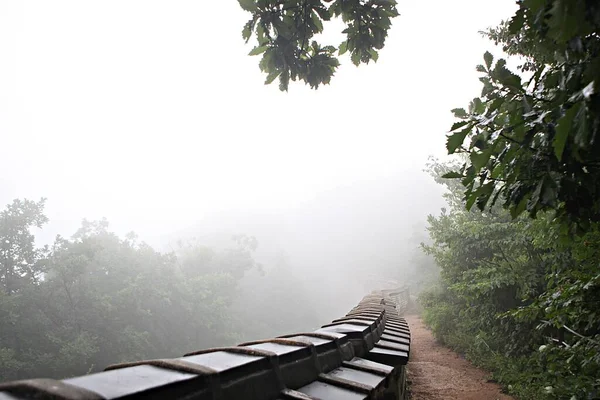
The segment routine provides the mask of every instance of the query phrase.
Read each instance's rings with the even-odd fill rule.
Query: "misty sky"
[[[100,1],[0,1],[0,171],[0,203],[5,204],[16,198],[48,198],[49,233],[71,234],[83,219],[107,217],[117,232],[137,231],[143,239],[155,241],[164,234],[180,231],[210,216],[244,212],[286,212],[301,207],[335,189],[372,181],[405,183],[406,197],[424,194],[423,190],[410,191],[411,185],[433,185],[422,171],[428,156],[445,154],[445,133],[452,122],[451,108],[463,106],[481,90],[474,67],[481,62],[483,52],[494,47],[476,33],[510,16],[516,7],[512,0],[399,1],[400,17],[395,19],[389,38],[377,64],[355,68],[346,56],[331,85],[312,91],[302,84],[291,84],[289,93],[280,93],[276,85],[264,86],[257,58],[246,56],[252,47],[244,44],[240,32],[249,15],[242,11],[235,0],[199,1],[104,0]],[[329,36],[338,45],[339,34]]]

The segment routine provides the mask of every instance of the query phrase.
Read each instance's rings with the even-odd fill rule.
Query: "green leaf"
[[[267,37],[266,36],[266,32],[265,28],[262,23],[258,23],[256,26],[256,31],[257,39],[259,44],[262,45],[268,42],[269,41]]]
[[[448,173],[442,175],[441,178],[447,179],[451,179],[462,178],[464,177],[461,173],[453,171],[449,172],[446,172]]]
[[[489,105],[488,113],[492,113],[500,108],[503,104],[505,100],[503,97],[499,97],[491,102]]]
[[[450,132],[452,132],[468,124],[470,122],[468,121],[458,121],[460,122],[455,122],[452,126],[450,130]]]
[[[289,39],[294,37],[295,32],[295,20],[289,16],[283,16],[282,20],[275,18],[273,21],[273,25],[277,35],[281,36],[283,38]]]
[[[377,62],[379,56],[378,52],[374,49],[369,49],[368,51],[374,61]]]
[[[347,52],[348,48],[348,41],[344,41],[344,42],[340,44],[339,49],[338,55],[342,55]]]
[[[537,13],[540,9],[540,8],[545,6],[547,2],[546,0],[524,0],[523,2],[523,6],[530,9],[535,13]]]
[[[477,65],[476,70],[479,72],[483,72],[483,73],[487,72],[487,69],[482,65]]]
[[[360,52],[359,50],[355,50],[351,55],[351,61],[352,61],[354,65],[359,66],[361,61],[361,57]]]
[[[311,18],[317,30],[317,32],[322,32],[323,30],[323,25],[321,20],[317,14],[317,13],[313,11],[311,14]]]
[[[491,156],[492,152],[492,148],[490,148],[480,153],[476,153],[475,151],[471,151],[470,155],[470,159],[472,164],[475,168],[478,171],[482,169],[488,162]]]
[[[472,126],[468,126],[468,127],[447,137],[447,142],[446,146],[449,154],[453,154],[463,143],[466,137],[472,129]]]
[[[525,20],[524,15],[524,11],[523,9],[519,9],[516,13],[511,19],[508,28],[510,33],[515,34],[517,34],[522,28],[524,24]]]
[[[582,103],[578,103],[570,108],[563,117],[559,119],[556,127],[556,133],[553,140],[553,146],[555,154],[558,160],[561,161],[566,143],[569,135],[571,131],[573,120],[578,110]]]
[[[258,46],[253,49],[248,55],[252,56],[261,54],[262,53],[266,51],[269,47],[265,45],[261,46]]]
[[[480,98],[474,98],[470,104],[469,111],[473,114],[483,114],[485,110],[485,105],[481,100]]]
[[[265,84],[266,85],[270,84],[271,83],[279,76],[281,72],[279,71],[274,71],[270,73],[269,74],[266,79]]]
[[[491,178],[494,179],[496,179],[501,176],[501,175],[504,171],[504,164],[502,163],[497,163],[493,169],[491,174]]]
[[[513,219],[517,218],[520,214],[522,214],[525,210],[527,206],[529,198],[529,196],[524,196],[519,202],[518,204],[510,208],[510,212]]]
[[[493,92],[495,88],[494,87],[489,81],[488,79],[485,83],[484,81],[484,86],[482,90],[481,95],[482,97],[486,97],[491,93]]]
[[[246,11],[253,12],[257,10],[258,9],[256,4],[254,0],[238,0],[239,3],[243,10],[244,9]]]
[[[517,91],[522,91],[523,89],[522,88],[521,79],[518,75],[514,74],[512,72],[500,78],[500,82],[504,85],[519,90]]]
[[[557,185],[553,182],[551,178],[548,177],[545,179],[546,183],[544,186],[542,194],[540,199],[543,204],[548,205],[552,207],[556,207],[557,193]]]
[[[490,69],[493,61],[493,55],[488,51],[487,50],[484,54],[484,60],[488,70]]]
[[[331,18],[331,13],[327,9],[319,7],[313,9],[318,13],[322,20],[329,21]]]
[[[281,74],[280,79],[279,87],[280,91],[287,91],[288,89],[290,77],[289,70],[286,70]]]
[[[462,108],[456,108],[451,110],[451,111],[455,116],[455,117],[463,119],[467,118],[468,116],[467,112]]]
[[[472,186],[472,184],[476,176],[476,172],[473,166],[471,164],[465,171],[464,177],[461,183],[466,187]]]
[[[251,37],[252,33],[252,29],[254,21],[255,20],[251,20],[247,23],[246,23],[242,31],[242,36],[246,43],[248,42]]]
[[[550,28],[548,32],[548,36],[553,37],[559,44],[565,43],[574,38],[584,30],[586,19],[586,8],[589,7],[585,3],[575,2],[570,2],[564,1],[555,1],[552,8],[549,13],[549,17],[547,23]]]
[[[482,211],[484,210],[492,194],[495,187],[494,182],[488,182],[478,188],[476,192],[477,196],[477,207]]]

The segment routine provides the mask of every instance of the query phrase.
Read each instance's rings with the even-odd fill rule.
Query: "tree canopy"
[[[100,371],[109,364],[154,358],[177,357],[190,351],[297,331],[319,323],[304,284],[293,279],[293,269],[283,258],[269,261],[266,269],[254,260],[258,242],[255,237],[241,234],[232,235],[230,243],[215,247],[193,238],[177,240],[170,252],[160,252],[143,242],[133,232],[121,237],[111,231],[108,220],[83,221],[80,228],[69,238],[58,236],[50,246],[36,247],[34,232],[49,221],[44,213],[45,199],[37,201],[16,199],[0,211],[0,375],[0,381],[42,377],[60,378]],[[281,302],[299,311],[280,316]]]
[[[3,325],[0,331],[0,381],[36,377],[64,377],[98,371],[113,363],[180,355],[198,348],[230,344],[240,337],[241,331],[230,311],[238,283],[245,272],[257,267],[252,257],[257,245],[255,238],[244,236],[235,237],[235,244],[229,248],[214,249],[193,241],[183,242],[172,252],[161,254],[129,233],[124,239],[111,232],[107,221],[84,221],[80,229],[69,239],[58,236],[50,247],[37,248],[30,228],[41,226],[47,222],[42,201],[15,200],[0,213],[0,316]]]
[[[33,243],[33,236],[28,228],[35,227],[40,228],[47,222],[47,218],[43,213],[45,199],[41,199],[39,202],[16,199],[0,213],[0,285],[5,293],[10,295],[28,284],[37,282],[44,270],[43,263],[39,261],[45,249],[36,249]]]
[[[238,0],[242,8],[252,14],[251,19],[243,26],[242,37],[248,42],[252,37],[256,37],[257,45],[251,50],[250,55],[261,55],[260,68],[267,76],[265,83],[269,84],[279,77],[279,88],[283,91],[287,90],[290,81],[303,81],[315,89],[324,84],[328,84],[340,64],[337,56],[349,52],[351,60],[355,65],[377,61],[379,55],[378,50],[383,48],[391,23],[391,19],[397,16],[396,0]],[[346,40],[339,45],[323,44],[317,36],[324,31],[324,23],[340,17],[346,28],[342,31],[346,36]]]
[[[502,46],[505,52],[522,60],[518,71],[511,71],[504,59],[494,60],[489,52],[484,55],[484,63],[477,66],[483,85],[481,96],[472,100],[467,109],[457,108],[452,111],[458,120],[452,127],[447,142],[448,153],[465,153],[468,159],[460,169],[445,176],[451,178],[460,178],[466,188],[465,197],[467,209],[476,204],[481,210],[501,199],[514,218],[526,210],[532,218],[542,211],[554,211],[562,226],[563,233],[586,231],[591,223],[600,221],[600,98],[598,94],[600,82],[600,3],[592,0],[523,0],[512,19],[484,34]]]
[[[434,163],[430,170],[437,180],[447,187],[448,208],[437,215],[428,218],[431,243],[423,246],[440,267],[441,280],[435,288],[419,295],[425,310],[425,319],[438,339],[492,372],[509,393],[524,399],[584,399],[597,397],[600,389],[600,315],[597,311],[600,300],[600,275],[597,267],[600,254],[600,225],[594,223],[582,237],[575,237],[566,244],[559,242],[559,225],[553,222],[550,213],[541,213],[535,220],[522,215],[514,219],[499,203],[483,212],[478,209],[466,210],[462,200],[462,188],[459,182],[439,177],[457,166]]]

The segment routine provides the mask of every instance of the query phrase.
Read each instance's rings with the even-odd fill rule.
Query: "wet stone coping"
[[[277,399],[327,400],[382,399],[386,393],[393,391],[398,371],[407,364],[410,352],[410,330],[394,297],[403,292],[400,288],[393,291],[377,291],[367,296],[344,317],[337,319],[315,331],[291,334],[276,338],[243,343],[238,346],[206,349],[191,352],[179,358],[148,360],[108,366],[104,372],[61,380],[43,379],[24,380],[0,384],[0,400],[31,399],[79,400],[88,399],[177,399],[223,400],[232,399],[264,400]]]

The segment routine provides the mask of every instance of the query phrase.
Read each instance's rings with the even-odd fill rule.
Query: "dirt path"
[[[501,393],[499,385],[487,382],[489,374],[475,367],[452,351],[438,344],[430,332],[425,326],[419,316],[412,315],[405,317],[410,327],[411,335],[411,349],[410,360],[408,364],[408,376],[411,383],[412,400],[420,400],[455,399],[466,400],[510,400],[514,398]]]

